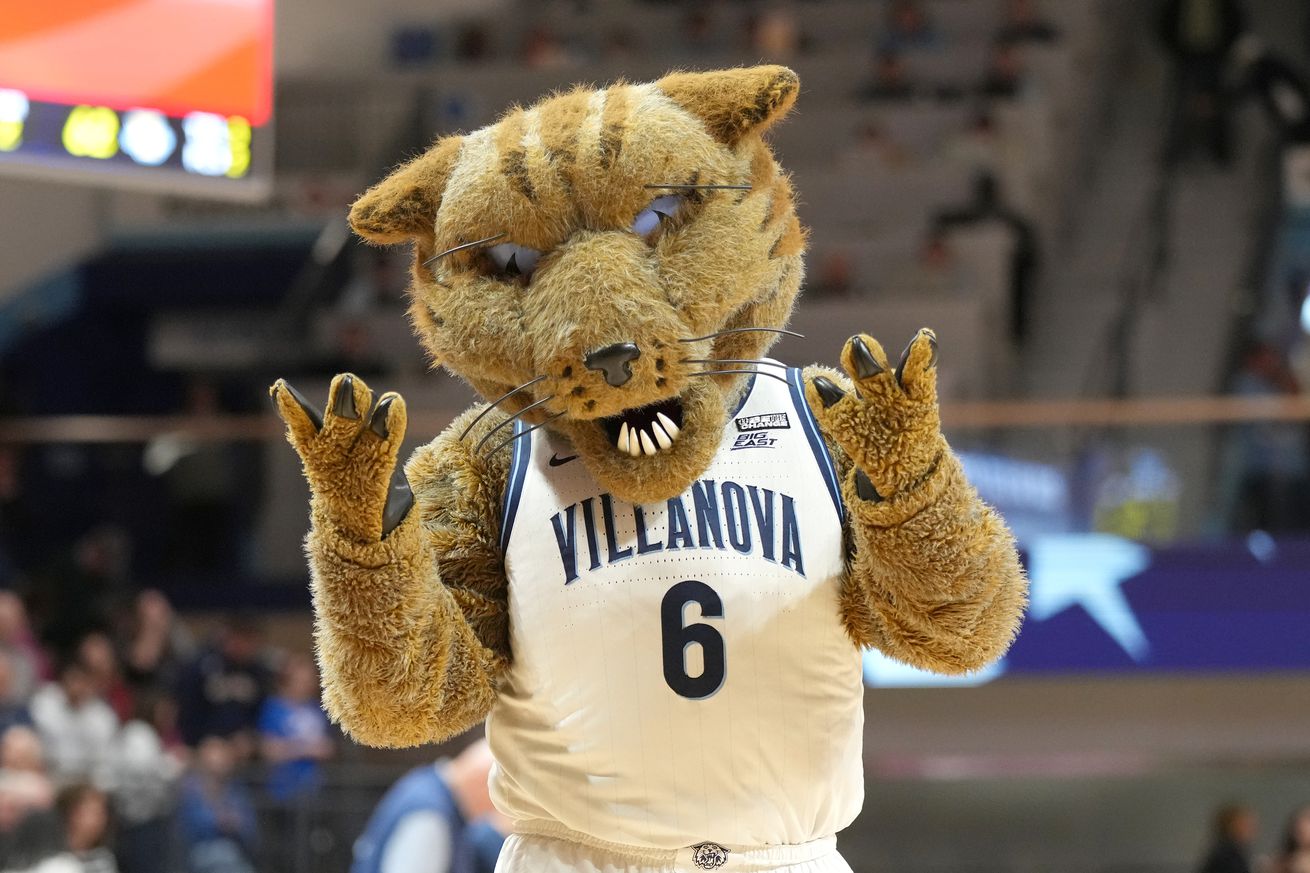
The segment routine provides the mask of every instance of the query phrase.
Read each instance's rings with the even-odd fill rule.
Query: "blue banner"
[[[1196,672],[1310,670],[1310,541],[1276,541],[1264,534],[1254,534],[1244,542],[1152,548],[1114,535],[1093,533],[1037,536],[1029,543],[1024,556],[1032,584],[1030,609],[1014,647],[1000,663],[976,676],[951,679],[912,670],[872,652],[866,658],[866,679],[871,686],[978,684],[1006,675],[1144,672]]]

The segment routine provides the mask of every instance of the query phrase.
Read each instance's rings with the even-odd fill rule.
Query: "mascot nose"
[[[628,342],[609,345],[586,354],[584,358],[585,366],[590,370],[603,371],[608,384],[614,387],[622,387],[631,377],[631,361],[640,357],[641,352],[636,344]]]

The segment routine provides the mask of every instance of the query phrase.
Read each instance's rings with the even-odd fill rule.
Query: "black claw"
[[[898,384],[904,389],[903,374],[909,355],[914,344],[913,338],[902,352],[895,373],[895,377]]]
[[[342,379],[338,387],[333,412],[335,416],[346,419],[358,419],[358,413],[354,399],[353,386],[353,377],[347,373]]]
[[[883,367],[878,363],[865,343],[858,336],[852,338],[852,355],[855,366],[857,378],[864,380],[883,372]]]
[[[814,379],[813,384],[820,396],[825,408],[829,408],[839,401],[845,396],[845,392],[838,386],[830,380],[825,377],[819,376]]]
[[[398,468],[393,475],[383,511],[382,528],[382,537],[384,538],[397,527],[401,524],[414,504],[414,496],[411,488],[402,470]]]
[[[314,425],[316,429],[321,429],[323,425],[323,415],[312,403],[291,384],[284,382],[283,384],[290,395],[301,408]]]
[[[938,346],[935,334],[927,330],[923,330],[919,333],[928,336],[931,353],[929,361],[925,369],[932,369],[937,365],[938,357]],[[916,334],[915,338],[907,345],[901,356],[896,372],[896,379],[903,389],[903,373],[906,362],[915,342],[920,334]]]
[[[885,499],[878,492],[867,475],[863,470],[857,469],[855,473],[855,480],[856,492],[860,499],[873,502],[881,502]]]
[[[370,424],[370,428],[380,439],[387,439],[389,432],[389,412],[394,398],[388,397],[380,401],[375,408]]]

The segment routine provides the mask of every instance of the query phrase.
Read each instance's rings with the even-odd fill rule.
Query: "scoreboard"
[[[33,4],[9,4],[0,18],[0,173],[49,176],[106,184],[119,184],[220,197],[259,198],[270,186],[272,115],[273,0],[47,0]]]

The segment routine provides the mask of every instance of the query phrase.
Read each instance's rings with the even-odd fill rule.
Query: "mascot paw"
[[[396,462],[405,431],[407,419],[404,400],[396,393],[383,394],[374,407],[372,390],[361,380],[349,373],[333,378],[325,412],[321,412],[291,385],[280,379],[269,389],[275,408],[288,427],[288,439],[300,455],[317,510],[345,534],[361,540],[378,541],[400,525],[414,502],[413,492]]]
[[[861,500],[879,502],[913,490],[933,473],[947,446],[941,434],[936,388],[937,340],[932,330],[921,329],[905,350],[893,370],[880,343],[864,333],[850,338],[843,349],[840,362],[854,385],[845,387],[822,375],[811,379],[806,387],[808,401],[823,431],[853,460],[855,493]]]

